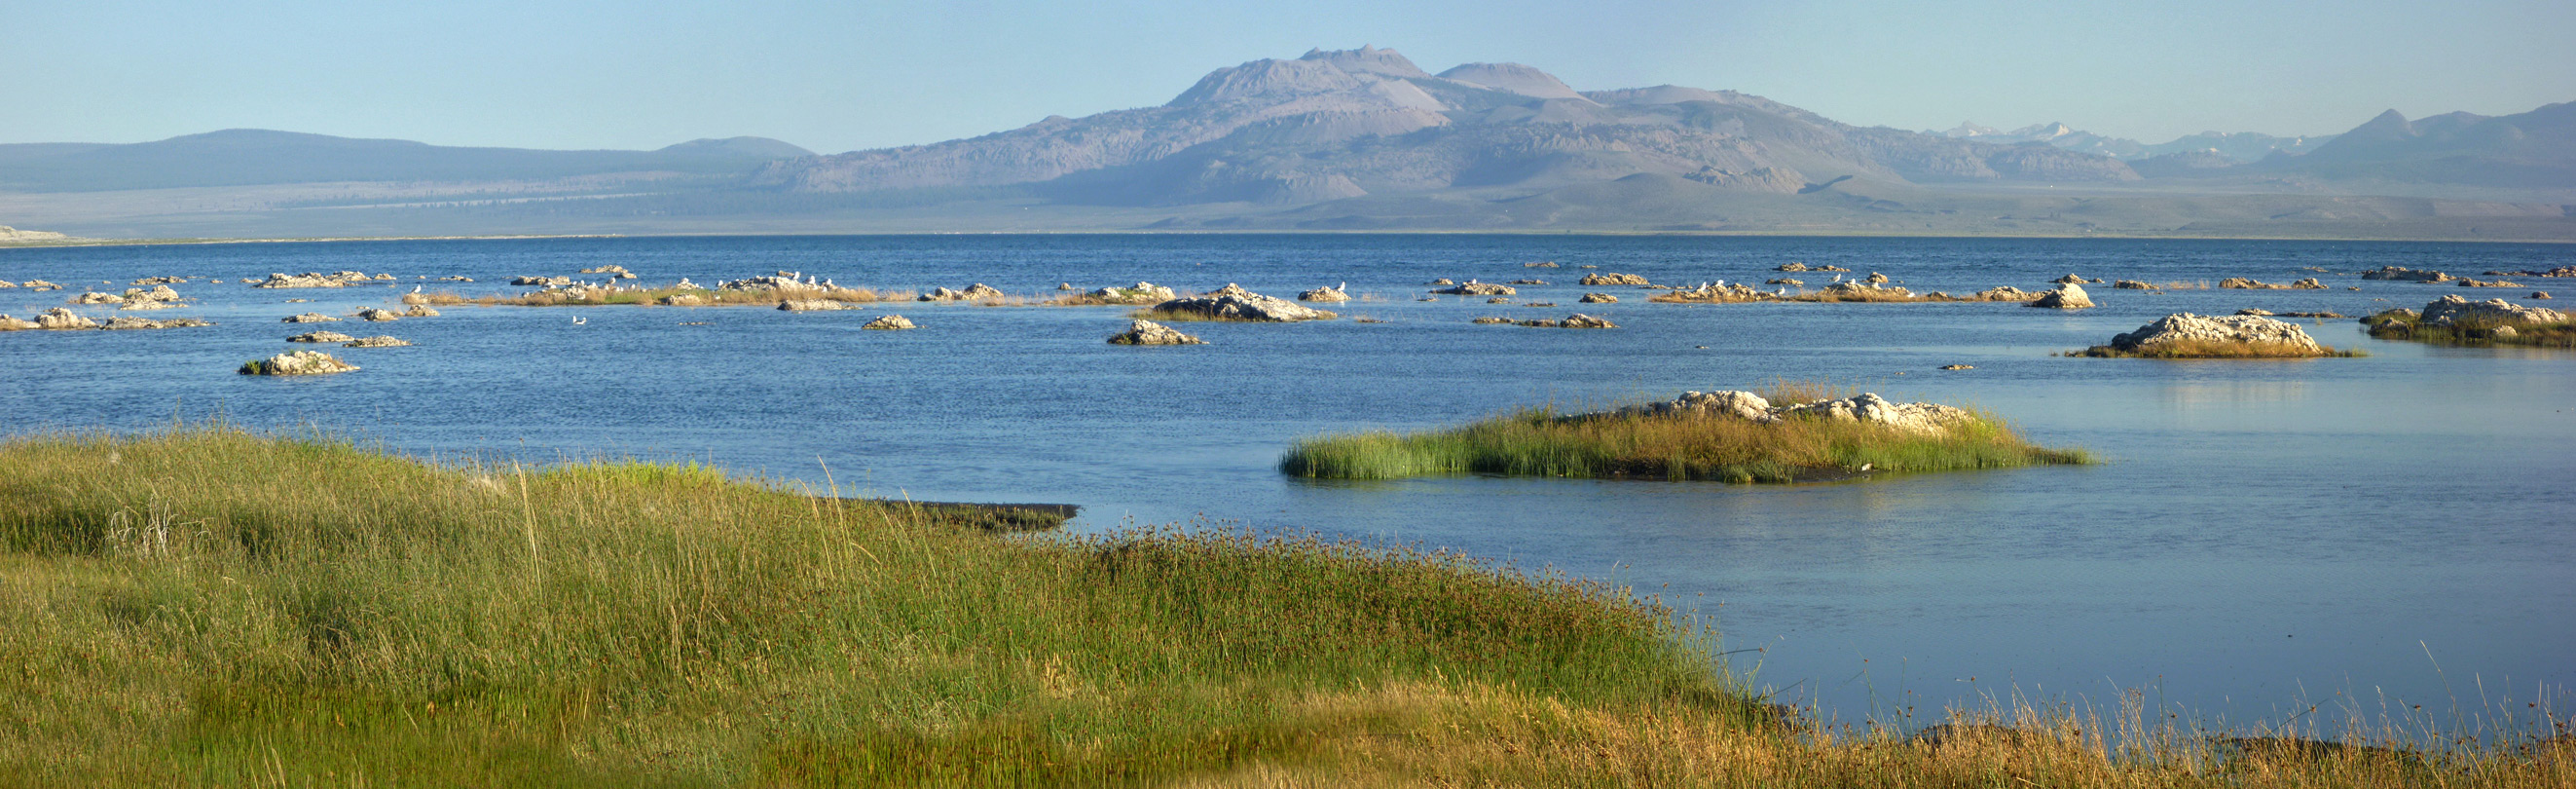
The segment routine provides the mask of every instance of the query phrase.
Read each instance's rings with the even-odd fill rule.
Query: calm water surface
[[[2108,706],[2130,689],[2230,724],[2282,720],[2312,702],[2520,708],[2536,698],[2568,711],[2576,648],[2576,352],[2445,349],[2367,339],[2352,321],[2308,322],[2321,342],[2368,349],[2369,358],[2270,362],[2053,358],[2171,312],[2333,310],[2353,316],[2449,294],[2527,294],[2360,280],[2351,273],[2390,264],[2471,274],[2576,263],[2571,247],[2460,244],[1478,236],[977,236],[427,241],[0,250],[0,278],[65,282],[68,293],[0,290],[0,311],[26,317],[88,287],[164,274],[225,277],[176,286],[199,304],[146,316],[207,316],[218,327],[156,332],[1,333],[0,427],[145,427],[218,412],[252,424],[330,424],[421,453],[503,452],[543,462],[596,451],[690,458],[819,483],[825,463],[844,484],[923,500],[1078,502],[1085,531],[1202,518],[1415,543],[1616,580],[1711,616],[1758,680],[1848,721],[2020,692]],[[1596,404],[1694,389],[1755,388],[1782,377],[1990,408],[2042,444],[2087,446],[2101,466],[1924,475],[1815,486],[1464,478],[1338,484],[1281,478],[1271,466],[1288,441],[1321,431],[1442,426],[1525,403]],[[1124,308],[1024,308],[902,304],[815,315],[740,308],[451,308],[440,318],[323,327],[404,337],[417,348],[336,350],[364,372],[310,380],[236,376],[240,362],[289,349],[284,315],[390,303],[426,277],[462,274],[480,282],[427,288],[500,293],[514,274],[563,274],[612,262],[655,282],[799,271],[853,285],[912,290],[985,282],[1019,295],[1147,280],[1193,290],[1234,282],[1275,296],[1342,281],[1364,299],[1335,309],[1386,323],[1191,324],[1210,346],[1129,349],[1101,342],[1125,326]],[[1636,289],[1576,287],[1583,263],[1669,282],[1764,280],[1788,260],[1884,272],[1916,290],[2037,289],[2063,273],[2164,282],[2324,277],[2330,291],[2091,291],[2101,308],[2067,314],[2008,305],[1660,305]],[[1551,280],[1521,295],[1560,308],[1417,300],[1433,277]],[[254,291],[242,277],[346,269],[400,274],[392,287]],[[1618,331],[1558,331],[1470,325],[1475,316],[1559,317],[1579,310],[1613,318]],[[922,331],[864,332],[857,325],[887,311],[913,317]],[[1587,290],[1623,296],[1617,305],[1576,305]]]

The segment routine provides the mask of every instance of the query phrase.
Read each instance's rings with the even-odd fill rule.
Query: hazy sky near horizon
[[[1432,73],[1466,61],[1513,61],[1545,69],[1581,90],[1672,84],[1753,92],[1852,124],[1945,129],[1967,119],[2002,129],[2048,121],[2153,143],[2204,130],[2305,134],[2339,133],[2390,107],[2414,117],[2453,111],[2506,115],[2576,98],[2576,3],[2566,0],[2053,2],[1847,0],[1701,3],[1317,0],[1252,4],[1111,0],[1080,4],[1000,0],[949,2],[457,0],[438,2],[88,0],[0,4],[0,70],[13,94],[0,108],[0,142],[140,142],[226,128],[261,128],[466,145],[550,148],[651,148],[699,137],[765,135],[824,152],[932,142],[1014,128],[1053,114],[1073,116],[1166,102],[1210,70],[1264,57],[1294,57],[1311,48],[1393,47]]]

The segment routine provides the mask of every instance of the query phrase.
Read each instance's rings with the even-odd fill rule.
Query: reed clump
[[[1565,414],[1548,407],[1523,408],[1459,427],[1410,433],[1373,431],[1312,437],[1295,443],[1279,461],[1282,472],[1293,476],[1347,479],[1384,479],[1478,473],[1517,476],[1714,480],[1741,483],[1782,483],[1846,477],[1863,471],[1923,472],[2092,462],[2085,451],[2050,449],[2027,443],[1999,419],[1979,412],[1940,431],[1915,431],[1878,423],[1795,416],[1764,423],[1725,414],[1663,414],[1629,411]],[[1763,394],[1774,406],[1831,400],[1832,388],[1809,384],[1782,384]]]

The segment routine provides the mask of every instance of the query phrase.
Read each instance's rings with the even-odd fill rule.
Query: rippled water
[[[1411,542],[1621,581],[1711,615],[1760,680],[1846,720],[1952,703],[2001,688],[2108,705],[2126,688],[2233,723],[2278,719],[2339,694],[2447,709],[2565,698],[2576,664],[2576,352],[2446,349],[2366,339],[2352,321],[2307,322],[2321,342],[2369,350],[2361,359],[2180,362],[2054,358],[2171,312],[2330,310],[2356,315],[2451,294],[2522,295],[2350,277],[2383,264],[2475,273],[2567,265],[2576,251],[2563,246],[2383,243],[1483,236],[979,236],[692,238],[325,243],[0,250],[0,277],[116,290],[141,275],[216,275],[237,283],[177,286],[200,304],[148,316],[203,315],[218,327],[167,331],[0,333],[12,383],[0,389],[0,417],[11,432],[52,427],[139,428],[217,412],[253,424],[325,423],[422,453],[507,452],[542,461],[594,450],[703,460],[818,482],[826,462],[842,483],[925,500],[1078,502],[1081,530],[1205,518]],[[1595,404],[1693,389],[1753,388],[1779,378],[1822,380],[1906,398],[1975,404],[2011,418],[2034,441],[2093,449],[2101,466],[1939,474],[1796,487],[1480,478],[1330,484],[1279,477],[1271,465],[1289,440],[1320,431],[1441,426],[1528,403]],[[1386,323],[1190,324],[1210,346],[1130,349],[1101,342],[1124,326],[1124,309],[882,305],[855,312],[803,314],[744,308],[449,308],[441,318],[327,326],[350,334],[395,333],[418,347],[337,350],[366,370],[317,380],[236,376],[240,362],[286,350],[284,315],[387,303],[428,276],[475,276],[460,292],[503,292],[512,274],[560,274],[614,262],[657,282],[800,271],[849,284],[912,290],[985,282],[1023,296],[1144,280],[1201,290],[1232,282],[1277,295],[1343,281],[1364,299],[1337,309]],[[1582,263],[1668,282],[1766,279],[1788,260],[1884,272],[1916,290],[2037,289],[2064,273],[2159,282],[2324,277],[2332,290],[2136,292],[2092,286],[2100,308],[2068,314],[2004,304],[1658,305],[1634,289],[1576,287]],[[243,276],[342,269],[401,274],[393,288],[268,291],[237,284]],[[1461,298],[1414,302],[1432,277],[1501,281],[1534,276],[1559,284],[1522,289],[1541,309]],[[1577,311],[1610,316],[1620,330],[1572,331],[1470,325],[1475,316],[1559,317]],[[0,311],[26,316],[68,296],[0,289]],[[909,315],[923,330],[867,333],[856,326],[886,311]],[[1620,305],[1576,305],[1587,290],[1622,295]]]

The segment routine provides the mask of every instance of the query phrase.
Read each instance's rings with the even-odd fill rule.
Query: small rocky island
[[[2027,443],[2001,422],[1974,411],[1933,403],[1897,403],[1868,392],[1840,398],[1817,386],[1785,385],[1766,394],[1748,391],[1687,392],[1671,400],[1570,415],[1535,407],[1454,428],[1403,434],[1381,431],[1321,436],[1298,441],[1280,460],[1281,472],[1299,477],[1377,479],[1481,473],[1517,476],[1705,480],[1778,483],[1838,479],[1876,472],[1918,472],[2091,462],[2083,451],[2050,449]]]
[[[2213,316],[2180,313],[2165,316],[2134,331],[2113,336],[2111,343],[2068,354],[2096,358],[2130,357],[2176,359],[2263,359],[2353,356],[2358,352],[2341,351],[2314,341],[2299,325],[2266,317],[2247,315]]]

